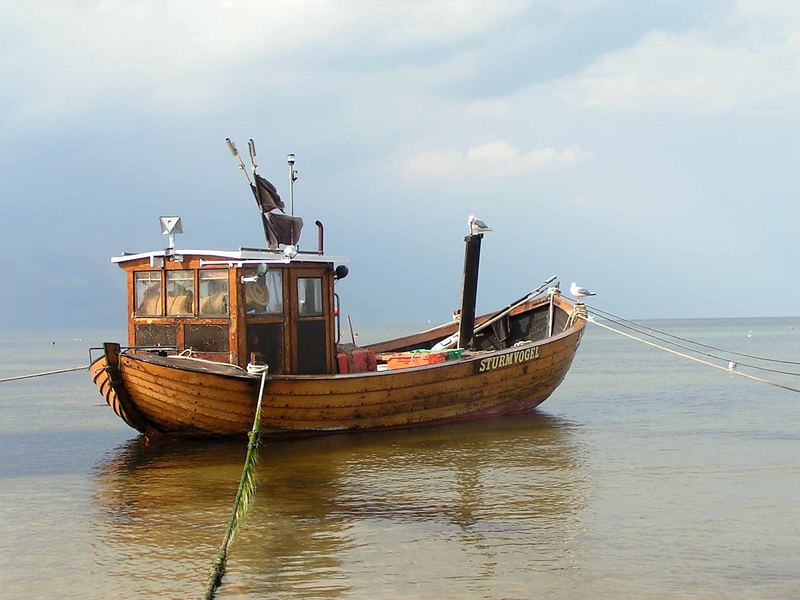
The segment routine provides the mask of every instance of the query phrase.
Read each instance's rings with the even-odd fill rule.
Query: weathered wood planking
[[[531,410],[545,400],[562,381],[572,361],[582,335],[585,322],[579,318],[570,329],[543,340],[499,351],[475,353],[461,360],[391,371],[341,375],[295,375],[271,376],[266,386],[262,409],[262,426],[266,433],[294,431],[329,431],[379,429],[445,422]],[[141,414],[163,433],[233,435],[246,433],[251,426],[257,398],[259,378],[232,367],[166,357],[131,354],[121,354],[119,368],[129,397]],[[112,409],[127,421],[100,359],[92,365],[93,376]],[[448,326],[380,345],[389,350],[404,346],[410,340],[419,343],[445,338]],[[541,301],[521,306],[514,313],[521,314],[541,306]],[[572,304],[559,298],[558,309],[571,310]]]

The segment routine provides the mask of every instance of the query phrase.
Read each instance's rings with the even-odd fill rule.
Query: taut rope
[[[708,366],[739,376],[755,381],[791,391],[800,393],[800,389],[789,386],[773,381],[741,372],[729,367],[725,367],[657,344],[614,328],[599,322],[592,316],[587,320],[592,324],[647,345]]]
[[[637,330],[635,328],[642,329],[697,346],[733,355],[745,357],[767,362],[795,365],[800,365],[800,361],[794,360],[789,360],[766,357],[743,353],[711,345],[698,342],[657,329],[648,325],[641,324],[614,314],[608,311],[600,309],[594,306],[590,306],[588,310],[608,320],[615,321],[620,325],[626,323],[633,326],[626,328]],[[788,374],[799,374],[797,373],[779,371]]]
[[[45,376],[63,373],[72,372],[80,370],[85,370],[89,367],[85,366],[80,366],[78,367],[68,368],[57,370],[45,372],[31,374],[11,377],[0,379],[0,383],[12,381],[21,380]]]
[[[615,324],[616,325],[645,336],[700,355],[719,360],[730,361],[730,357],[721,356],[701,350],[696,349],[686,345],[663,338],[651,332],[657,332],[670,337],[683,340],[690,344],[702,347],[708,347],[707,345],[661,332],[655,329],[650,329],[644,325],[635,322],[620,318],[619,320],[603,315],[598,315],[602,318]],[[737,365],[762,371],[794,376],[800,376],[800,372],[771,368],[744,362],[737,361]],[[732,355],[741,356],[750,356],[753,358],[759,358],[751,355],[747,355],[729,350],[719,349]],[[774,359],[760,358],[760,360],[769,361]],[[789,362],[787,361],[776,361],[779,362]]]

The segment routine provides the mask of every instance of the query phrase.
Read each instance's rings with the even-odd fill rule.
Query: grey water
[[[220,598],[800,598],[800,395],[682,360],[590,326],[566,381],[539,409],[528,415],[437,427],[262,442],[256,499],[232,547]],[[178,442],[146,445],[109,410],[84,371],[0,385],[0,598],[197,598],[203,596],[207,574],[223,535],[245,455],[243,442]],[[800,318],[662,321],[651,326],[703,342],[753,354],[800,360]],[[123,337],[118,331],[0,335],[0,377],[85,364],[87,347]],[[397,333],[381,327],[360,332],[360,343]],[[766,374],[799,387],[797,377]]]

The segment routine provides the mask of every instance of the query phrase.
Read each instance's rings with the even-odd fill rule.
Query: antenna
[[[293,190],[294,182],[298,179],[299,175],[298,171],[294,168],[295,160],[295,153],[288,153],[287,160],[289,168],[290,194],[289,192],[290,204],[290,215],[294,216],[293,205]]]
[[[253,184],[248,173],[235,144],[230,138],[226,138],[226,143],[233,156],[238,163],[238,168],[242,171],[248,182],[252,186]],[[255,149],[253,144],[251,157],[255,154]]]
[[[252,171],[254,176],[256,175],[257,165],[255,161],[256,154],[256,150],[254,141],[251,137],[248,141],[248,149],[251,163],[252,167]]]

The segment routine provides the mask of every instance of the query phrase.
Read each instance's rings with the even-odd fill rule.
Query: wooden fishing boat
[[[474,317],[481,234],[473,229],[467,237],[460,318],[426,331],[360,348],[342,343],[339,298],[334,286],[348,273],[341,257],[324,255],[320,222],[317,250],[303,252],[290,243],[282,250],[272,237],[271,248],[231,251],[175,250],[173,234],[168,249],[113,258],[127,275],[128,344],[105,343],[102,355],[91,363],[90,374],[111,408],[129,425],[144,434],[235,436],[251,430],[264,369],[268,369],[262,395],[261,434],[384,429],[442,423],[529,411],[545,400],[564,379],[579,345],[586,320],[583,305],[563,297],[556,286],[545,289],[554,278],[499,311]]]

